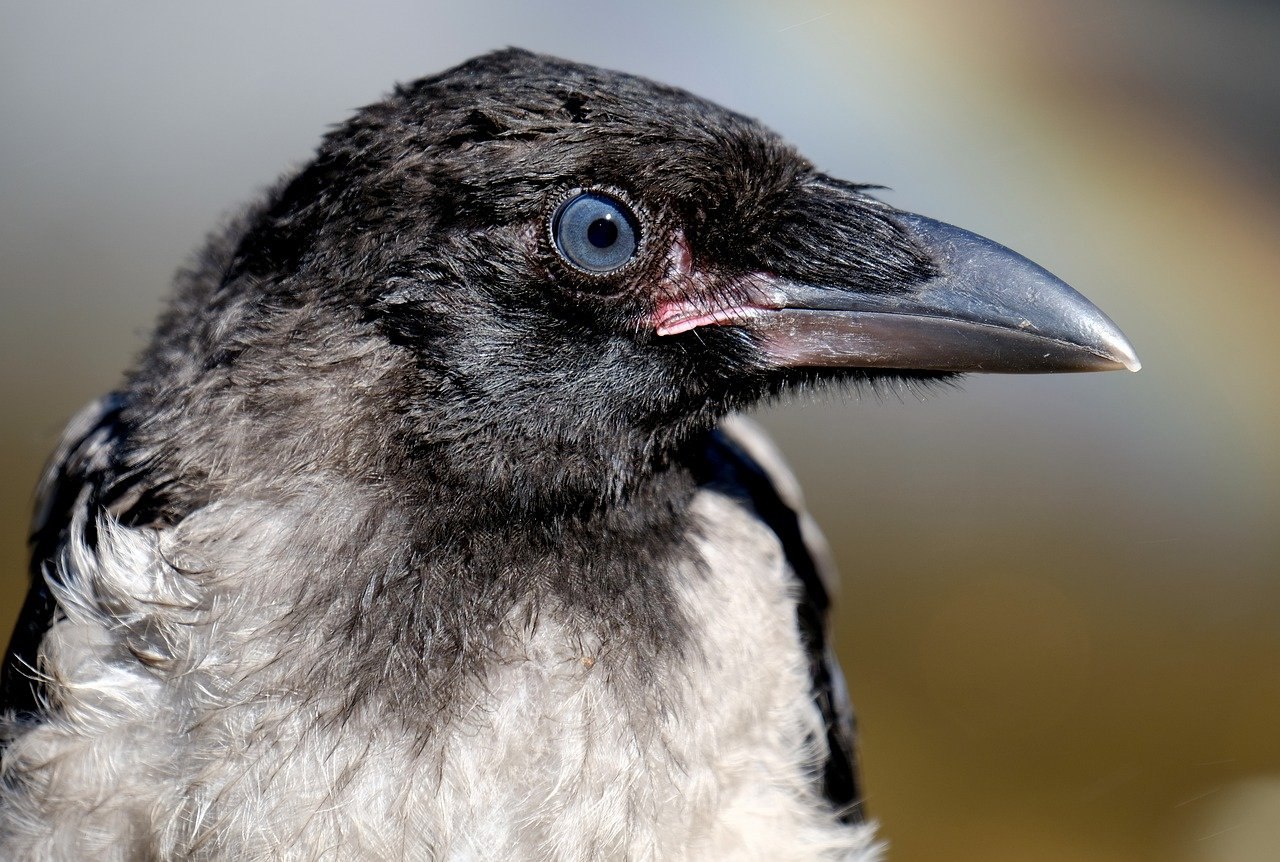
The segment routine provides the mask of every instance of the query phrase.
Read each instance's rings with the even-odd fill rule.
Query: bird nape
[[[860,811],[851,714],[826,632],[830,567],[786,469],[761,434],[730,414],[791,387],[833,381],[939,377],[961,373],[1138,369],[1137,357],[1114,324],[1071,288],[1009,250],[962,230],[888,207],[857,185],[824,175],[767,128],[682,91],[623,74],[509,49],[399,88],[326,136],[315,159],[231,223],[184,273],[149,348],[118,389],[74,419],[42,481],[33,541],[32,587],[7,655],[0,845],[11,859],[874,859],[880,851]]]

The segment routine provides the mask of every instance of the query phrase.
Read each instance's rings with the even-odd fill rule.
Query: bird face
[[[1005,248],[959,229],[891,208],[857,185],[826,176],[760,124],[683,92],[641,79],[515,50],[483,57],[400,89],[328,136],[316,160],[276,193],[241,240],[227,278],[246,280],[272,297],[269,306],[306,304],[334,315],[354,315],[413,360],[394,413],[414,416],[423,440],[491,440],[517,473],[539,463],[559,481],[574,456],[613,466],[627,476],[725,414],[802,380],[940,375],[972,371],[1062,371],[1138,367],[1132,349],[1105,315],[1053,276]]]

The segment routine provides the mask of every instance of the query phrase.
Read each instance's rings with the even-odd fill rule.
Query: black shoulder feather
[[[95,540],[96,512],[116,510],[130,483],[117,476],[118,448],[122,438],[121,423],[122,397],[110,394],[86,407],[69,423],[59,447],[48,463],[39,485],[31,536],[30,586],[8,646],[0,676],[0,709],[23,719],[40,711],[43,703],[42,686],[37,669],[40,644],[55,620],[57,605],[49,583],[58,577],[56,562],[62,550],[73,538],[73,525],[83,524],[82,540],[92,546]]]
[[[798,582],[797,625],[808,656],[813,698],[823,718],[826,729],[828,755],[818,777],[825,795],[847,822],[860,822],[864,816],[856,762],[856,738],[853,715],[844,680],[828,637],[827,622],[830,605],[828,586],[833,575],[821,537],[803,512],[792,479],[763,433],[746,421],[734,417],[709,435],[702,483],[742,499],[779,538],[787,560]]]

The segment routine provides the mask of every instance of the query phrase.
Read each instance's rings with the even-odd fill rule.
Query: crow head
[[[377,354],[393,370],[375,394],[325,420],[349,439],[387,440],[407,472],[529,507],[615,499],[680,459],[684,448],[725,413],[794,384],[824,378],[945,375],[965,371],[1051,371],[1137,367],[1131,347],[1103,314],[1054,277],[1002,247],[952,227],[897,211],[855,185],[823,175],[773,133],[750,120],[676,89],[626,75],[513,50],[481,57],[440,75],[402,87],[327,136],[314,162],[277,189],[237,234],[212,286],[194,290],[171,316],[168,332],[204,332],[182,349],[203,355],[201,374],[227,373],[223,391],[235,388],[234,368],[304,368],[313,378],[326,363],[299,361],[327,352]],[[326,410],[299,396],[267,400],[265,425],[296,427]]]

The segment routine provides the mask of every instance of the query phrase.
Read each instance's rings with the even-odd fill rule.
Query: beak
[[[902,294],[870,293],[772,278],[762,285],[770,307],[754,316],[749,326],[768,363],[784,367],[834,367],[957,372],[1026,373],[1119,370],[1139,371],[1141,364],[1124,334],[1102,311],[1058,278],[1020,255],[979,235],[917,215],[896,212],[892,218],[932,257],[940,274]]]

